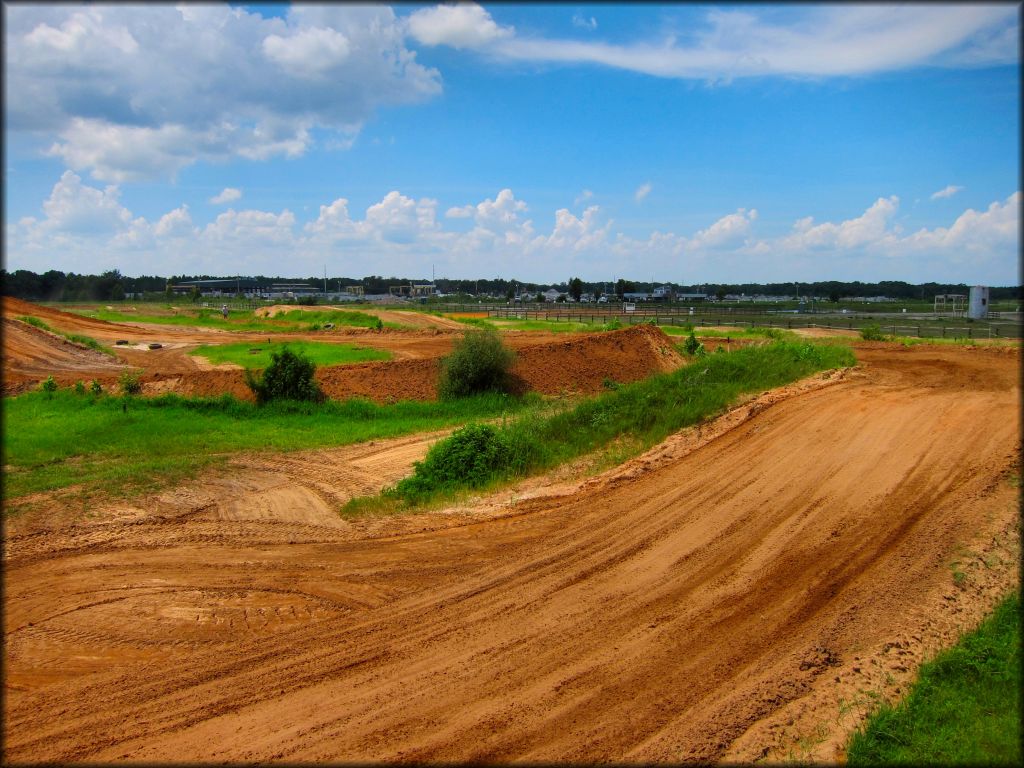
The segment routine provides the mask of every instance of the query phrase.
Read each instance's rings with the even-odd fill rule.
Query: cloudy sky
[[[126,274],[311,275],[507,278],[538,282],[629,279],[693,283],[887,279],[1012,285],[1019,283],[1020,195],[1020,5],[475,5],[94,5],[5,3],[5,267],[91,273],[116,268]]]

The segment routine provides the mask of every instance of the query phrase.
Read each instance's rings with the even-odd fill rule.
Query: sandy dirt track
[[[6,757],[12,761],[349,761],[392,760],[649,761],[786,759],[787,754],[832,761],[859,711],[840,707],[868,689],[890,697],[905,685],[923,656],[977,620],[1019,577],[1018,488],[1020,404],[1018,350],[861,345],[862,368],[784,393],[770,393],[716,422],[684,433],[605,476],[516,502],[489,503],[360,526],[331,522],[298,496],[281,504],[245,502],[267,474],[209,497],[142,503],[134,512],[68,528],[9,534],[5,549]],[[315,494],[329,508],[348,483],[301,468],[307,457],[273,471]],[[370,446],[394,457],[368,469],[406,465],[420,447]],[[968,573],[961,588],[951,582],[953,559]]]

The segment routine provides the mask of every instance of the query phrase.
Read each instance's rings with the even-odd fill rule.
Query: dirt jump
[[[973,624],[1019,579],[1020,350],[863,344],[856,348],[862,366],[761,395],[712,422],[679,433],[640,458],[598,477],[546,484],[543,479],[448,509],[391,518],[344,520],[331,513],[340,500],[394,482],[426,448],[430,438],[271,459],[240,458],[229,474],[133,503],[115,502],[90,521],[9,531],[5,543],[5,750],[9,762],[262,762],[475,761],[522,762],[839,761],[846,738],[875,699],[904,692],[921,660]],[[953,563],[966,575],[954,584]]]

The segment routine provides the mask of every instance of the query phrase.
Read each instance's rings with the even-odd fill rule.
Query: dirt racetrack
[[[13,299],[4,299],[3,394],[18,394],[36,386],[51,374],[61,387],[95,379],[108,389],[115,388],[120,373],[129,368],[142,369],[143,394],[151,395],[174,392],[185,395],[216,396],[227,392],[243,399],[253,399],[240,368],[211,370],[204,360],[187,354],[199,344],[246,342],[257,345],[271,337],[276,341],[296,339],[345,343],[388,350],[396,357],[393,361],[318,368],[317,380],[329,398],[365,397],[384,403],[406,399],[427,400],[436,399],[440,357],[448,353],[466,327],[449,320],[459,330],[379,331],[347,328],[327,333],[259,333],[106,322]],[[607,381],[628,382],[677,367],[682,361],[671,340],[655,327],[640,325],[614,332],[573,334],[506,333],[505,342],[519,354],[512,372],[516,392],[535,391],[549,395],[599,392]],[[112,347],[117,359],[80,346],[16,319],[29,314],[65,332],[89,335],[109,343],[120,339],[132,343]],[[157,349],[148,349],[152,341],[162,345]]]
[[[232,474],[63,526],[9,529],[5,549],[5,746],[8,761],[525,761],[838,760],[845,738],[872,700],[903,691],[923,657],[978,620],[1019,578],[1019,350],[865,344],[857,348],[864,367],[764,395],[710,424],[681,433],[629,464],[591,480],[503,493],[446,510],[390,519],[343,521],[325,515],[338,500],[399,477],[426,442],[293,457],[261,468],[256,459]],[[958,586],[951,577],[954,564],[966,574]],[[358,464],[362,475],[333,471]]]

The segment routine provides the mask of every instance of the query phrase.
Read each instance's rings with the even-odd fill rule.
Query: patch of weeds
[[[142,386],[139,374],[132,372],[124,372],[119,378],[119,384],[122,394],[127,395],[136,395],[142,392]]]
[[[58,386],[52,375],[50,375],[40,383],[40,390],[48,395],[50,395],[57,390]]]
[[[863,340],[872,341],[884,341],[889,340],[889,336],[883,333],[879,325],[875,324],[870,324],[861,329],[860,333]]]

